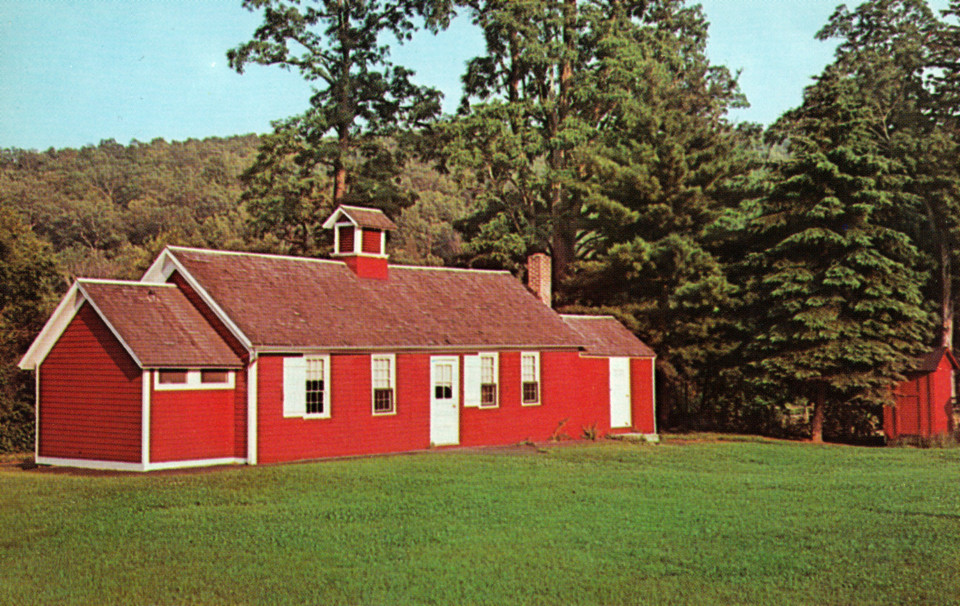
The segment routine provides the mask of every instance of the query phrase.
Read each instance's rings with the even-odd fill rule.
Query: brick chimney
[[[527,282],[528,286],[541,301],[549,307],[552,307],[552,274],[551,259],[549,255],[542,253],[536,253],[528,257],[527,266],[528,279]]]
[[[386,248],[387,231],[396,230],[396,225],[379,209],[341,205],[334,212],[324,223],[323,228],[334,230],[334,251],[331,256],[341,259],[358,277],[386,280],[389,276],[388,259]]]

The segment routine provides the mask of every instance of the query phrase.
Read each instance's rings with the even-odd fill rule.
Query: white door
[[[630,368],[630,358],[612,357],[609,361],[610,407],[611,428],[623,428],[632,426],[631,411]]]
[[[459,443],[459,361],[457,357],[431,357],[431,426],[430,437],[432,445],[454,445]]]

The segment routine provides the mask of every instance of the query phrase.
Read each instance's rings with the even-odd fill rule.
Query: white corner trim
[[[35,427],[34,431],[35,461],[39,456],[39,441],[40,423],[39,419],[40,407],[40,379],[41,365],[38,363],[35,368]]]
[[[142,415],[141,422],[142,426],[141,447],[141,461],[145,466],[150,464],[151,413],[151,383],[150,379],[151,371],[145,370],[142,373]]]
[[[258,412],[257,408],[258,392],[258,380],[257,376],[258,368],[258,362],[256,358],[252,358],[247,368],[247,460],[250,465],[257,465],[258,461]]]
[[[84,296],[79,290],[79,283],[75,281],[63,298],[40,332],[19,362],[18,367],[24,370],[30,370],[40,365],[78,312],[84,300]]]

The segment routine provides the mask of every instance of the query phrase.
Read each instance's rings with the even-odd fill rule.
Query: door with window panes
[[[459,444],[459,359],[455,357],[431,357],[431,406],[430,441],[434,446]]]

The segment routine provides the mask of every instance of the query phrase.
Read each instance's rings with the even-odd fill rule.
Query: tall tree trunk
[[[941,314],[942,324],[941,345],[952,350],[954,313],[952,294],[952,280],[951,251],[944,238],[941,238],[940,245],[940,261],[942,288],[941,301]]]
[[[347,171],[342,160],[338,157],[334,162],[333,174],[334,180],[333,201],[335,205],[340,203],[346,192]]]
[[[811,442],[819,444],[823,442],[823,431],[825,400],[825,386],[820,382],[816,387],[816,391],[814,403],[813,417],[811,423]]]

